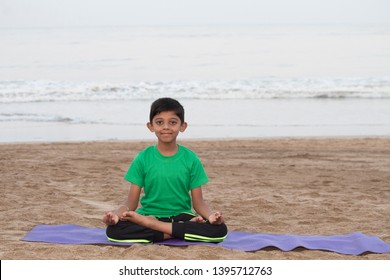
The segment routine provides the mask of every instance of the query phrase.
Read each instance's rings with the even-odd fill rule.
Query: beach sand
[[[204,187],[204,197],[212,208],[223,212],[230,231],[245,231],[263,233],[319,235],[334,235],[358,232],[377,236],[390,244],[390,138],[280,138],[282,139],[186,141],[179,142],[194,150],[200,157],[210,178],[210,183]],[[58,224],[69,223],[92,227],[104,227],[101,218],[103,214],[119,205],[127,195],[129,183],[124,181],[123,177],[132,159],[139,151],[154,142],[102,142],[27,144],[0,144],[1,195],[0,200],[2,217],[0,224],[1,235],[0,258],[5,259],[353,259],[390,259],[390,254],[364,254],[360,256],[352,256],[323,251],[299,248],[286,253],[273,247],[251,253],[204,246],[174,247],[154,245],[134,245],[130,247],[123,247],[96,245],[61,245],[18,241],[37,224]]]

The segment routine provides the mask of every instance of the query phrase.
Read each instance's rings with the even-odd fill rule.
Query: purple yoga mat
[[[229,232],[228,237],[222,242],[218,244],[198,242],[187,242],[182,240],[174,239],[167,240],[156,244],[171,246],[180,246],[199,245],[223,247],[229,249],[243,251],[256,251],[268,247],[275,247],[285,251],[289,251],[301,247],[312,250],[322,250],[336,252],[341,254],[354,255],[359,255],[366,252],[377,253],[390,253],[390,245],[379,238],[375,236],[370,236],[357,232],[346,235],[320,236],[295,235],[287,234],[267,234],[244,232]],[[130,246],[135,243],[112,242],[106,239],[105,228],[92,228],[69,224],[61,225],[39,225],[35,227],[22,238],[21,241],[41,242],[63,244],[102,244],[120,246]]]

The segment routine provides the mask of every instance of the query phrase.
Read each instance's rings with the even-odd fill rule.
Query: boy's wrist
[[[119,206],[117,210],[116,209],[115,213],[118,217],[122,215],[122,213],[129,211],[129,209],[126,205],[122,205],[120,206]]]
[[[125,211],[129,211],[129,209],[126,205],[123,205],[119,206],[118,210],[122,210],[120,209],[125,208]]]

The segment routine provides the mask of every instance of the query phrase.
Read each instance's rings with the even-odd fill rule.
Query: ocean
[[[155,138],[146,128],[150,105],[156,98],[168,96],[178,99],[184,106],[189,127],[180,137],[186,139],[210,139],[323,136],[390,136],[390,26],[352,25],[347,26],[325,25],[306,26],[266,25],[233,25],[189,26],[139,26],[0,29],[0,143],[31,142],[109,140],[146,140]]]

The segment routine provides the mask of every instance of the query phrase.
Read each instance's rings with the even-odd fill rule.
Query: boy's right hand
[[[107,225],[114,225],[118,223],[119,221],[119,217],[115,214],[111,212],[107,212],[103,217],[103,222]]]

